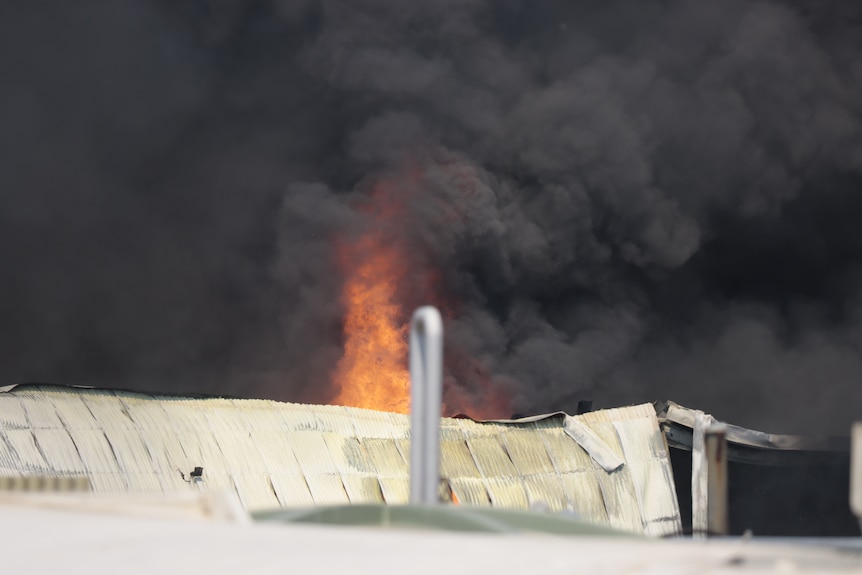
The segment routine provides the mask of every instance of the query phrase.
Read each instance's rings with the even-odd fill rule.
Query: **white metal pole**
[[[412,318],[410,336],[409,365],[411,384],[411,437],[410,460],[410,503],[432,505],[438,503],[439,465],[440,453],[439,423],[442,405],[443,341],[442,319],[437,309],[431,306],[425,306],[416,310]]]
[[[728,512],[728,477],[727,444],[726,438],[727,426],[719,423],[708,426],[704,433],[704,442],[707,464],[707,531],[709,535],[728,535],[729,531]]]

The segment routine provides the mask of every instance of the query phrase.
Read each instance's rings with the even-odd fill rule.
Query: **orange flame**
[[[380,181],[374,187],[370,204],[362,207],[373,227],[353,243],[338,242],[337,249],[345,281],[342,290],[342,302],[346,311],[344,325],[344,355],[337,365],[333,378],[338,394],[332,401],[336,404],[409,414],[410,402],[410,379],[407,367],[409,318],[405,315],[400,297],[404,292],[407,260],[401,242],[403,231],[397,224],[403,220],[404,205],[390,181]]]
[[[445,317],[453,316],[453,306],[444,305],[438,292],[439,276],[418,257],[408,257],[405,250],[407,211],[404,201],[405,190],[397,190],[391,181],[383,180],[374,186],[370,204],[363,208],[373,228],[351,244],[342,239],[335,244],[341,269],[345,277],[341,298],[345,309],[344,332],[344,353],[333,374],[333,384],[338,393],[332,400],[334,404],[409,414],[410,404],[410,378],[407,366],[409,326],[411,305],[437,305]],[[456,355],[454,363],[480,394],[473,398],[447,374],[444,413],[468,413],[476,418],[508,417],[510,400],[508,393],[492,389],[491,378],[476,360]],[[421,175],[420,170],[413,170],[407,176],[408,191]]]
[[[337,366],[333,381],[340,390],[333,402],[337,404],[403,413],[409,413],[410,400],[409,373],[406,367],[408,325],[404,322],[402,309],[397,300],[398,285],[402,274],[400,264],[402,258],[396,246],[387,244],[379,233],[363,236],[357,244],[341,248],[342,261],[349,269],[342,296],[346,311],[344,330],[346,337],[344,355]]]

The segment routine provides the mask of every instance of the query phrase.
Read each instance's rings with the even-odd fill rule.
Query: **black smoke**
[[[403,182],[410,222],[404,244],[442,273],[442,288],[459,309],[447,325],[453,387],[484,402],[508,393],[517,412],[574,409],[578,399],[593,398],[599,407],[664,398],[712,411],[719,418],[776,432],[846,432],[862,402],[862,9],[851,2],[730,1],[600,2],[313,0],[10,0],[0,6],[0,382],[35,381],[316,401],[329,399],[328,376],[341,354],[340,276],[333,265],[332,239],[363,232],[371,223],[356,206],[380,178]]]

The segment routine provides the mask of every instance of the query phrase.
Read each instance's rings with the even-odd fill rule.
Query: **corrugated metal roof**
[[[409,417],[402,415],[335,406],[303,405],[260,400],[178,398],[107,390],[50,386],[19,386],[0,395],[0,475],[87,475],[95,491],[148,493],[214,489],[234,491],[249,509],[347,503],[407,503],[408,495]],[[466,419],[441,419],[441,475],[459,503],[520,509],[538,505],[554,511],[570,511],[599,524],[655,535],[679,532],[681,525],[669,459],[651,404],[571,416],[559,414],[509,422],[477,422]],[[200,481],[188,475],[196,466],[205,469]]]

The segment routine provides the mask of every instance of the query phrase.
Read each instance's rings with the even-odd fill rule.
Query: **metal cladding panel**
[[[552,474],[556,472],[555,468],[548,455],[547,451],[539,433],[533,428],[519,426],[500,434],[506,451],[520,474],[524,476],[530,476],[538,474]]]
[[[244,507],[251,510],[270,509],[279,506],[279,500],[274,490],[269,474],[259,472],[257,473],[235,473],[231,477],[237,492]]]
[[[471,453],[462,437],[460,440],[442,441],[440,445],[440,471],[443,477],[450,478],[459,477],[466,477],[479,478],[481,476]]]
[[[627,466],[610,473],[598,469],[594,473],[598,481],[608,516],[610,526],[620,529],[633,532],[643,532],[643,523],[641,517],[636,495],[632,492],[632,476]]]
[[[351,503],[383,503],[384,499],[382,493],[380,484],[376,475],[369,474],[350,474],[341,476],[342,483]]]
[[[148,430],[174,430],[174,424],[170,419],[162,403],[156,400],[146,400],[135,397],[121,397],[120,399],[128,415],[134,423],[136,429]]]
[[[199,455],[195,457],[188,456],[194,443],[194,436],[190,434],[181,437],[175,430],[168,426],[160,427],[141,434],[155,464],[164,466],[162,470],[169,474],[174,473],[179,477],[179,470],[185,471],[191,469],[195,466],[201,465]]]
[[[639,509],[645,532],[652,535],[665,535],[681,531],[678,505],[675,495],[666,489],[668,480],[673,481],[669,460],[659,443],[660,437],[654,419],[643,418],[638,420],[620,421],[615,424],[631,475]]]
[[[479,478],[466,477],[462,478],[454,479],[449,480],[449,484],[454,496],[460,504],[488,507],[492,505],[485,481]]]
[[[611,526],[634,532],[643,532],[647,523],[642,516],[641,500],[644,495],[642,485],[649,480],[644,478],[644,464],[627,460],[623,443],[643,441],[648,444],[661,438],[654,412],[648,404],[628,408],[614,409],[588,413],[577,417],[580,422],[588,425],[591,431],[603,441],[606,447],[625,461],[625,466],[609,473],[596,466],[594,473],[600,486]],[[651,433],[638,435],[636,422],[629,431],[632,422],[644,418],[651,419],[655,424],[655,434]],[[672,480],[663,487],[673,494],[674,505],[663,509],[666,515],[671,515],[676,506]],[[623,429],[623,438],[619,435]]]
[[[600,420],[590,424],[589,425],[590,430],[601,440],[606,448],[624,461],[625,457],[617,433],[616,428],[613,421],[604,421]]]
[[[0,475],[5,476],[16,476],[23,475],[23,465],[17,454],[6,440],[2,431],[0,431]]]
[[[219,436],[222,432],[215,432],[211,430],[204,430],[196,431],[188,430],[179,434],[184,449],[189,459],[191,466],[200,466],[208,468],[214,468],[226,472],[230,469],[231,465],[226,461],[218,441]],[[192,440],[186,443],[187,438]]]
[[[99,492],[120,493],[129,491],[129,483],[127,480],[127,474],[121,473],[101,473],[97,474],[89,474],[91,484],[91,488],[95,491]]]
[[[80,397],[82,401],[95,420],[101,423],[101,426],[106,426],[112,428],[123,428],[134,429],[138,427],[126,411],[124,406],[112,392],[95,392],[91,390]],[[68,403],[68,401],[63,401],[63,398],[57,397],[57,406],[61,403]]]
[[[409,472],[409,465],[402,455],[393,441],[379,438],[363,438],[361,442],[370,460],[370,464],[380,477],[406,477]]]
[[[297,431],[320,431],[321,425],[316,415],[309,409],[297,409],[295,405],[289,405],[280,415],[284,422],[287,429]]]
[[[408,437],[411,425],[411,420],[410,416],[405,414],[384,412],[385,417],[393,427],[401,430],[401,437]]]
[[[254,443],[259,453],[265,467],[273,473],[295,475],[302,475],[302,470],[297,460],[286,432],[265,429],[250,431],[250,438]]]
[[[87,405],[83,400],[83,396],[73,398],[67,398],[57,397],[52,403],[56,413],[66,429],[99,429],[99,423]]]
[[[404,438],[398,438],[394,439],[394,443],[397,450],[401,453],[402,457],[408,464],[408,468],[409,470],[410,452],[410,441],[409,436]]]
[[[42,396],[32,393],[22,398],[22,405],[27,415],[30,429],[55,429],[63,427],[63,423],[58,417],[54,408],[53,397],[49,396]]]
[[[174,480],[179,474],[176,469],[190,469],[194,467],[188,459],[182,448],[182,443],[176,433],[170,428],[149,429],[147,433],[140,433],[141,446],[146,452],[150,460],[153,469],[159,471],[162,476],[170,477],[172,480],[165,482],[166,486],[175,484]],[[127,429],[126,433],[135,436],[135,431]]]
[[[245,473],[266,473],[268,469],[259,452],[255,442],[244,428],[240,428],[239,432],[229,432],[223,428],[218,434],[214,434],[225,461],[230,463],[231,469],[241,469]]]
[[[554,468],[560,473],[575,473],[593,469],[595,465],[587,452],[568,436],[561,427],[557,426],[545,429],[541,435],[553,464]]]
[[[463,441],[465,437],[465,431],[460,420],[454,419],[440,418],[440,433],[441,441]]]
[[[22,466],[21,471],[25,474],[43,474],[50,471],[50,466],[44,459],[37,445],[33,433],[29,430],[10,429],[4,432],[4,436],[8,446],[18,455],[18,460]]]
[[[606,509],[600,486],[593,471],[587,471],[564,473],[560,476],[564,491],[567,495],[571,504],[571,508],[579,517],[597,524],[609,524],[608,510]]]
[[[157,469],[143,440],[142,435],[134,430],[121,427],[107,428],[103,432],[117,460],[122,471],[128,473],[145,472]]]
[[[217,405],[204,405],[200,412],[203,423],[200,428],[213,432],[217,432],[223,434],[235,434],[247,431],[243,420],[243,416],[238,417],[230,403],[222,403],[225,400],[217,400],[221,402]]]
[[[179,433],[183,433],[187,431],[199,431],[203,432],[209,430],[209,422],[203,412],[206,408],[205,404],[197,405],[194,400],[165,397],[160,400],[165,412],[166,423],[169,422],[172,427]]]
[[[357,438],[344,436],[329,432],[323,432],[322,436],[336,467],[342,475],[360,473],[364,474],[369,473],[376,474],[376,470],[366,451]]]
[[[522,478],[515,476],[499,476],[497,477],[487,477],[485,480],[486,488],[493,506],[516,509],[525,509],[529,507],[530,503]]]
[[[365,411],[356,415],[353,422],[356,435],[361,438],[383,438],[387,439],[402,438],[406,437],[407,428],[399,422],[394,422],[389,413],[373,411]]]
[[[163,491],[162,483],[156,473],[135,472],[126,474],[126,481],[130,491],[147,493],[152,492],[159,493]]]
[[[209,466],[204,468],[202,479],[198,480],[190,477],[189,473],[192,469],[188,469],[184,471],[185,478],[183,482],[200,491],[226,491],[233,492],[242,497],[231,474],[224,469],[219,467]]]
[[[465,437],[496,435],[498,432],[497,426],[493,423],[489,422],[485,423],[481,423],[468,419],[460,418],[454,420],[460,428]]]
[[[478,468],[482,475],[487,478],[496,477],[514,477],[520,475],[497,437],[483,436],[474,436],[467,439],[467,444]]]
[[[23,405],[25,399],[10,395],[9,399],[3,402],[0,411],[0,426],[4,429],[29,429],[31,425],[27,416],[27,413]]]
[[[306,477],[312,477],[325,474],[338,474],[339,470],[322,435],[319,431],[306,429],[301,431],[287,432],[288,438],[301,468]]]
[[[538,508],[546,507],[551,511],[555,512],[571,510],[572,506],[564,490],[563,484],[558,476],[542,474],[524,477],[524,484],[528,499],[531,507]]]
[[[382,476],[378,478],[383,498],[386,503],[393,504],[406,504],[409,500],[409,481],[406,475],[399,477],[388,477]]]
[[[69,433],[76,446],[88,474],[118,473],[122,471],[111,447],[107,440],[103,431],[99,429],[70,429]]]
[[[69,474],[74,475],[83,473],[87,470],[81,459],[77,449],[68,432],[64,428],[58,429],[34,429],[32,433],[37,446],[52,473],[57,474]]]
[[[240,417],[237,417],[237,409],[231,400],[218,400],[217,404],[204,406],[207,407],[203,412],[206,422],[207,428],[214,431],[226,432],[230,434],[236,434],[247,432],[247,427],[245,424],[245,416],[240,411]]]
[[[236,407],[243,413],[243,420],[247,428],[252,431],[286,431],[288,427],[283,414],[284,410],[277,408],[282,404],[274,404],[274,402],[263,400],[237,400],[235,403]]]
[[[312,495],[315,504],[320,505],[324,505],[345,504],[351,502],[342,482],[340,474],[333,473],[331,474],[319,474],[311,476],[307,475],[308,485]]]
[[[320,431],[332,433],[344,436],[355,436],[355,428],[353,423],[353,419],[349,416],[344,407],[340,406],[316,406],[311,409],[320,423]]]
[[[282,507],[301,507],[313,505],[314,501],[305,478],[301,473],[294,474],[284,473],[272,473],[269,478],[279,502]]]

